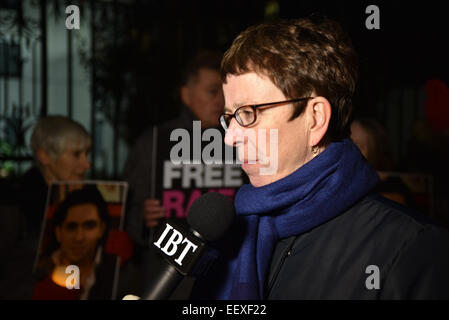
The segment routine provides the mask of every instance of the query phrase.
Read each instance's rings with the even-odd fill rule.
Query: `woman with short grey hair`
[[[88,155],[92,142],[91,137],[82,125],[72,120],[62,116],[48,116],[39,120],[36,125],[32,133],[30,145],[36,160],[39,169],[47,184],[51,181],[70,180],[81,180],[90,166]]]

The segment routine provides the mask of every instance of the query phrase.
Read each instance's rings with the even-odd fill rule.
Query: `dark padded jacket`
[[[396,203],[371,193],[339,216],[299,236],[280,240],[275,249],[265,292],[267,299],[449,299],[449,235],[448,230],[435,226],[423,216],[419,215]]]
[[[369,194],[356,203],[349,209],[332,219],[298,236],[279,240],[274,250],[268,277],[265,286],[265,299],[288,300],[352,299],[356,300],[373,299],[449,299],[449,231],[435,225],[426,217],[376,194]],[[214,299],[226,273],[226,260],[235,255],[235,251],[228,248],[239,248],[239,236],[244,230],[239,230],[237,223],[229,236],[216,246],[222,254],[206,275],[198,278],[192,292],[191,299]]]

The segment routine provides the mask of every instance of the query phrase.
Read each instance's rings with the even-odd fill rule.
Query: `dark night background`
[[[399,2],[378,2],[381,16],[381,30],[368,30],[365,26],[366,13],[365,8],[372,2],[284,1],[277,1],[279,7],[278,18],[298,18],[318,13],[341,21],[351,36],[360,57],[360,78],[359,89],[355,100],[359,113],[382,117],[376,105],[389,91],[406,87],[418,87],[423,85],[426,80],[436,77],[446,81],[448,76],[448,48],[446,41],[448,27],[445,22],[445,12],[440,5],[430,3],[422,5]],[[261,1],[254,1],[196,2],[168,3],[159,6],[150,3],[141,5],[140,14],[134,23],[153,36],[153,51],[139,73],[147,95],[144,109],[134,113],[153,123],[172,116],[173,108],[162,108],[174,85],[178,69],[189,55],[199,48],[209,48],[224,51],[240,31],[253,24],[268,19],[265,13],[267,2]],[[159,76],[154,86],[147,87],[148,82],[155,73]],[[149,112],[150,117],[142,117],[141,111]],[[152,26],[159,26],[152,30]]]

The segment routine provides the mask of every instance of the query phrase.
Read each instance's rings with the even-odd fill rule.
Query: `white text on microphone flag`
[[[192,253],[195,252],[198,246],[191,242],[187,237],[183,237],[182,233],[173,228],[169,223],[167,223],[164,230],[162,234],[154,245],[167,255],[171,257],[178,251],[178,246],[184,244],[186,245],[178,258],[174,260],[178,265],[182,266],[182,261],[186,256],[190,249]],[[166,243],[164,247],[161,248],[161,245],[165,238],[167,237],[172,229],[172,234]]]

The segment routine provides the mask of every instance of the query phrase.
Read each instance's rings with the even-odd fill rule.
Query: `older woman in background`
[[[35,160],[35,166],[26,172],[22,179],[20,196],[22,197],[22,212],[29,223],[30,232],[39,233],[44,212],[49,183],[52,181],[79,181],[84,179],[86,173],[90,166],[90,162],[88,156],[92,142],[89,134],[82,125],[68,118],[61,116],[50,116],[39,119],[32,133],[30,144]]]
[[[32,297],[33,281],[32,270],[38,248],[42,224],[44,217],[49,185],[51,181],[63,181],[67,180],[76,181],[82,180],[90,166],[88,155],[92,142],[89,134],[81,124],[62,116],[48,116],[38,120],[32,132],[30,144],[36,164],[28,170],[21,178],[17,194],[17,212],[9,214],[8,219],[15,222],[10,224],[16,227],[1,236],[11,243],[12,247],[2,251],[2,267],[0,279],[0,298],[27,299]]]

